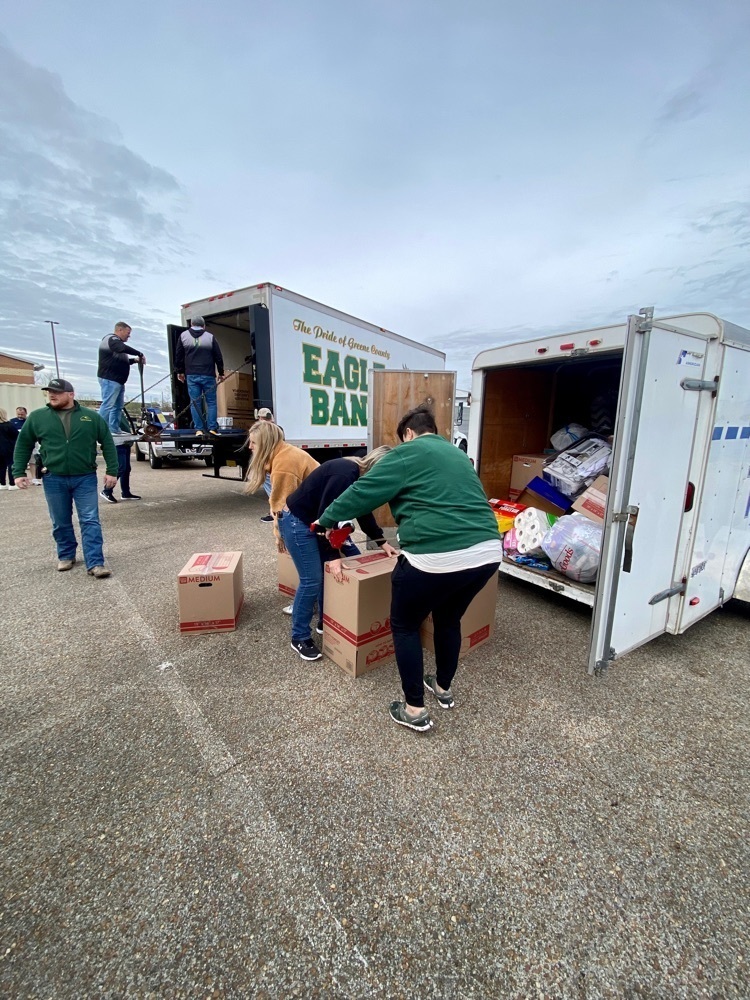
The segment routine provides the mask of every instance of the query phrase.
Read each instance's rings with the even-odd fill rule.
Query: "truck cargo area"
[[[551,434],[568,424],[578,423],[592,430],[592,410],[596,410],[598,419],[609,418],[613,429],[623,356],[622,349],[587,357],[558,359],[545,359],[486,370],[482,414],[482,430],[479,445],[480,478],[489,497],[504,499],[509,497],[513,456],[519,454],[554,452],[550,443]],[[594,603],[595,585],[576,582],[555,571],[538,570],[504,561],[500,572],[546,587],[590,606]]]

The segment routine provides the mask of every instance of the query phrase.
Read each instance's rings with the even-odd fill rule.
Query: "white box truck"
[[[664,633],[679,634],[731,598],[750,599],[750,332],[706,312],[654,319],[652,309],[644,309],[625,324],[536,339],[483,351],[474,359],[469,452],[489,496],[507,500],[514,454],[540,453],[550,446],[550,434],[573,421],[590,428],[592,402],[612,392],[613,446],[599,573],[595,584],[579,584],[561,575],[503,562],[501,572],[572,597],[593,607],[589,672],[601,674],[614,659]]]
[[[252,399],[247,401],[249,414],[263,407],[271,409],[288,442],[311,451],[320,459],[366,447],[369,371],[380,368],[444,370],[446,354],[272,284],[264,283],[184,304],[181,311],[182,326],[168,327],[169,357],[172,370],[175,342],[194,317],[201,316],[220,345],[227,372],[237,369],[251,377]],[[187,390],[173,375],[172,386],[176,412],[184,411],[180,427],[190,426]]]

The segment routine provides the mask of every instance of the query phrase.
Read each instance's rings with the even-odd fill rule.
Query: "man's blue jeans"
[[[217,386],[215,377],[204,375],[187,375],[186,379],[191,405],[191,413],[195,430],[218,430],[217,409]],[[206,418],[204,421],[203,402],[201,396],[205,397]]]
[[[318,603],[318,618],[321,622],[323,617],[324,577],[321,550],[316,537],[307,524],[288,511],[284,511],[278,522],[280,534],[297,570],[300,582],[293,602],[292,621],[292,641],[297,642],[311,639],[311,621],[316,602]],[[345,548],[345,555],[351,556],[359,554],[359,548],[349,541]]]
[[[111,432],[115,434],[120,433],[120,421],[124,403],[125,385],[112,380],[100,378],[98,380],[101,388],[102,402],[98,412],[107,423]]]
[[[75,505],[81,532],[81,539],[86,568],[90,569],[104,564],[102,529],[99,518],[97,478],[94,472],[76,476],[64,476],[48,474],[43,477],[44,491],[53,527],[53,537],[56,543],[58,560],[75,559],[77,544],[72,520],[73,504]]]

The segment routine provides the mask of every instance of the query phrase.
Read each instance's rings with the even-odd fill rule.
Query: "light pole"
[[[46,321],[50,325],[52,334],[53,346],[56,368],[56,373],[58,380],[60,376],[59,366],[56,343],[55,332],[55,326],[59,325],[59,321]]]

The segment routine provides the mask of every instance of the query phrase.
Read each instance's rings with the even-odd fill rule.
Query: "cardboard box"
[[[180,632],[187,633],[231,631],[235,629],[243,602],[243,557],[241,552],[195,553],[178,574],[178,599]]]
[[[519,497],[517,502],[526,506],[534,507],[545,512],[560,516],[570,509],[572,501],[540,477],[534,477],[529,483]]]
[[[350,676],[357,677],[396,658],[390,626],[391,576],[397,559],[378,552],[365,554],[345,559],[342,582],[337,582],[326,563],[325,572],[323,653],[335,662]]]
[[[598,524],[603,524],[605,514],[608,485],[608,476],[600,476],[590,485],[578,499],[573,502],[572,508]]]
[[[494,631],[498,584],[498,573],[495,573],[485,586],[475,597],[461,620],[461,632],[462,640],[459,656],[462,657],[488,642]],[[424,648],[434,653],[434,626],[431,614],[423,624],[419,634]]]
[[[233,426],[242,426],[236,421],[243,418],[254,422],[254,400],[252,375],[236,371],[217,386],[217,407],[218,415],[222,417],[233,416]]]
[[[278,575],[278,591],[288,597],[294,597],[299,585],[299,579],[297,571],[293,561],[288,552],[277,553]]]
[[[545,462],[552,456],[541,454],[523,454],[513,456],[511,472],[511,481],[509,491],[509,499],[514,502],[520,495],[531,480],[536,477],[541,477]]]

